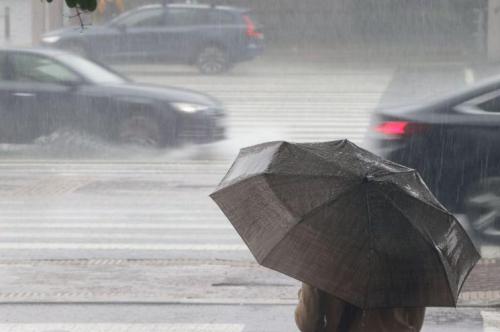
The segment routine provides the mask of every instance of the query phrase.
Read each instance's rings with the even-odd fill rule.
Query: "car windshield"
[[[58,56],[58,60],[65,64],[89,81],[98,84],[121,84],[127,82],[126,78],[103,66],[95,62],[76,55],[69,54],[66,54]]]

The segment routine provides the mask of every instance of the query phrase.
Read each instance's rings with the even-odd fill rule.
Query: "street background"
[[[115,66],[139,82],[185,87],[208,93],[220,99],[228,109],[228,139],[214,144],[192,145],[156,151],[112,145],[80,133],[63,131],[40,139],[33,145],[0,145],[0,317],[0,331],[208,331],[261,332],[296,331],[293,315],[299,282],[259,266],[229,223],[208,196],[225,173],[241,147],[269,140],[317,141],[347,138],[360,145],[369,126],[369,117],[374,108],[413,102],[456,89],[491,75],[497,70],[495,66],[477,68],[458,62],[445,64],[432,61],[409,65],[402,61],[379,61],[325,53],[288,55],[288,61],[282,61],[282,54],[272,53],[256,61],[239,66],[223,76],[202,76],[187,67],[157,65]],[[424,331],[500,331],[500,311],[483,306],[500,304],[498,246],[483,242],[481,249],[484,257],[472,274],[462,293],[461,304],[469,307],[456,309],[429,308]]]

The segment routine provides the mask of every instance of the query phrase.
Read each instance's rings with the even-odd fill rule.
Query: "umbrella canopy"
[[[444,306],[456,306],[459,292],[468,274],[480,257],[477,251],[456,218],[443,207],[431,193],[416,171],[386,160],[358,147],[346,140],[321,143],[306,143],[270,142],[242,149],[232,166],[216,190],[211,196],[228,218],[260,264],[312,285],[361,308]]]

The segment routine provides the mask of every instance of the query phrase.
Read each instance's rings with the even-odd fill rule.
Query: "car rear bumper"
[[[245,48],[244,48],[239,52],[238,53],[233,55],[233,61],[236,62],[249,61],[257,57],[262,55],[264,52],[265,47],[264,42],[263,40],[252,40],[247,43]]]

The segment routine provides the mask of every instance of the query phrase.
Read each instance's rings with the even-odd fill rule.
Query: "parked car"
[[[500,185],[500,90],[500,76],[454,94],[422,104],[410,106],[376,110],[373,116],[370,130],[365,142],[367,148],[393,161],[417,169],[436,196],[445,206],[457,213],[465,212],[468,216],[473,228],[480,235],[491,239],[500,240],[500,191],[495,184]]]
[[[20,143],[29,142],[41,136],[49,134],[60,128],[77,128],[115,141],[135,143],[159,147],[185,141],[200,142],[211,142],[224,138],[224,112],[220,103],[207,95],[188,90],[147,85],[133,83],[105,66],[73,54],[51,49],[2,49],[0,53],[0,142]]]
[[[262,53],[264,45],[264,36],[252,13],[245,9],[221,6],[186,4],[171,4],[166,6],[160,5],[150,5],[141,7],[122,14],[103,26],[89,26],[82,32],[79,28],[71,27],[48,33],[42,39],[43,45],[62,48],[104,61],[126,60],[131,61],[160,61],[196,65],[203,74],[217,74],[225,71],[238,62],[250,60]]]

